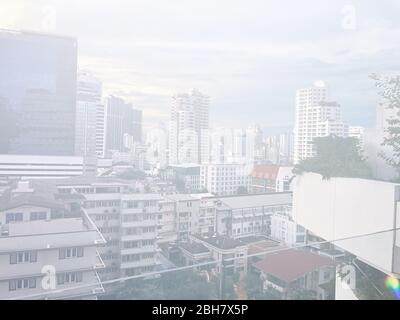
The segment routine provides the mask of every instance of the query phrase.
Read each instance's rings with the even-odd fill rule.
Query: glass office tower
[[[0,30],[0,154],[49,155],[70,156],[74,155],[74,144],[76,101],[77,55],[77,44],[76,39],[44,34],[4,30]]]

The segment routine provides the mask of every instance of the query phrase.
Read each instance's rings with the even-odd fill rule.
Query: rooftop
[[[209,251],[203,244],[195,242],[190,242],[192,243],[183,243],[179,244],[180,247],[186,251],[187,251],[192,254],[195,254],[208,253]]]
[[[304,275],[309,273],[322,267],[333,266],[334,262],[329,258],[308,251],[291,249],[287,249],[274,253],[270,253],[260,261],[253,264],[254,267],[264,273],[277,277],[287,283],[289,283],[299,278]]]
[[[56,199],[55,195],[58,194],[57,190],[54,185],[50,182],[45,183],[39,180],[32,180],[34,181],[26,182],[28,181],[21,182],[13,187],[11,187],[2,194],[0,198],[0,210],[5,210],[14,208],[26,205],[31,205],[40,207],[53,208],[57,208],[61,209],[64,208],[63,202],[59,199]]]
[[[177,201],[190,201],[199,200],[195,198],[188,194],[170,194],[172,195],[167,195],[164,197],[170,200]]]
[[[238,240],[223,236],[205,237],[195,236],[193,236],[199,240],[211,245],[211,246],[224,250],[234,249],[234,248],[246,246],[246,244],[245,243]]]
[[[214,198],[215,196],[214,194],[210,193],[194,193],[189,195],[193,197],[194,198],[200,199],[207,198]]]
[[[146,200],[163,200],[162,196],[160,194],[152,193],[131,193],[127,194],[122,194],[122,200],[135,200],[139,201]]]
[[[90,225],[86,224],[82,218],[64,218],[60,219],[44,220],[21,222],[17,223],[11,223],[7,225],[8,231],[7,237],[30,236],[34,235],[49,234],[69,233],[74,232],[80,232],[93,230]]]
[[[235,209],[255,207],[269,206],[284,205],[292,205],[292,192],[282,192],[280,193],[254,194],[255,195],[244,195],[228,197],[223,197],[219,198],[222,204],[227,207],[231,209]]]
[[[279,170],[280,167],[276,165],[255,165],[251,174],[252,178],[253,177],[268,179],[274,179],[274,181],[277,177]]]
[[[117,178],[111,177],[88,177],[80,176],[78,177],[72,177],[70,178],[57,180],[53,180],[56,184],[58,186],[90,186],[94,185],[98,186],[123,185],[127,185],[132,184],[132,181]]]
[[[179,164],[173,165],[169,165],[169,167],[174,168],[200,168],[200,165],[199,164],[191,163],[188,163],[184,164]]]

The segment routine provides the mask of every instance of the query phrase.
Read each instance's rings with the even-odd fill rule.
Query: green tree
[[[388,155],[383,152],[381,153],[381,157],[391,166],[397,171],[399,181],[400,179],[400,76],[380,76],[376,74],[372,74],[371,77],[375,81],[376,87],[380,90],[379,94],[382,98],[382,102],[385,107],[386,108],[394,111],[394,116],[388,119],[387,120],[387,127],[386,131],[387,135],[384,139],[382,145],[387,146],[392,150],[392,154]]]
[[[260,297],[262,295],[263,291],[263,283],[261,277],[260,279],[260,275],[249,271],[246,277],[246,288],[247,294],[249,299],[256,299],[256,297]]]
[[[152,279],[152,280],[140,278],[141,279],[134,279],[126,281],[116,292],[115,298],[118,300],[140,300],[163,299],[163,294],[160,290],[160,281],[157,279]]]
[[[212,282],[207,282],[205,278],[200,275],[196,272],[191,270],[184,270],[180,271],[169,272],[161,275],[161,287],[163,291],[164,295],[164,299],[168,299],[170,300],[174,299],[191,300],[209,300],[216,299],[217,293],[215,286]]]
[[[222,287],[223,293],[223,298],[226,300],[233,300],[237,299],[237,295],[235,289],[235,285],[236,285],[238,281],[237,277],[234,273],[233,275],[224,275],[223,284],[223,289]],[[220,282],[220,277],[218,277],[217,285],[219,288]]]
[[[260,300],[282,300],[282,294],[277,290],[271,286],[270,286],[267,288],[262,290],[261,293],[257,294],[255,297],[255,299]]]
[[[346,138],[332,135],[331,136],[315,138],[313,143],[316,154],[314,157],[303,160],[297,165],[295,167],[293,171],[296,174],[301,174],[304,172],[314,172],[322,175],[324,179],[328,179],[332,177],[344,177],[367,178],[371,178],[371,171],[362,155],[358,139],[350,137]]]
[[[117,175],[118,178],[129,180],[137,180],[144,179],[146,176],[145,172],[131,168],[132,169],[128,169],[118,174]]]
[[[150,300],[154,299],[181,300],[211,300],[217,298],[217,292],[215,283],[211,282],[207,282],[207,280],[196,272],[191,270],[184,270],[182,271],[174,271],[162,274],[159,278],[153,279],[136,279],[127,281],[121,288],[116,295],[116,299],[125,300]]]

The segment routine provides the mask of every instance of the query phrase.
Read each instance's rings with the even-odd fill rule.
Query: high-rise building
[[[146,151],[146,159],[152,168],[165,168],[167,165],[167,150],[168,146],[167,131],[164,125],[161,123],[156,126],[152,128],[147,132],[146,141],[147,150]]]
[[[209,162],[216,164],[230,163],[252,164],[259,161],[264,158],[263,154],[264,152],[263,134],[261,130],[258,126],[251,126],[246,129],[218,128],[210,130],[210,151]],[[203,163],[207,163],[207,161],[203,161]]]
[[[209,127],[209,98],[198,91],[194,89],[188,94],[180,94],[173,96],[170,121],[169,134],[169,164],[190,163],[200,163],[208,160],[208,156],[207,135]]]
[[[96,154],[98,158],[103,158],[105,157],[106,149],[106,114],[105,101],[104,103],[103,99],[101,103],[97,105],[96,112]]]
[[[279,165],[287,165],[293,163],[293,132],[289,132],[276,135],[270,136],[266,138],[265,149],[265,159],[267,163]]]
[[[74,155],[75,143],[77,57],[77,41],[73,38],[28,32],[0,30],[0,127],[0,154],[37,155],[68,156]]]
[[[251,125],[246,130],[246,138],[245,143],[246,147],[245,158],[246,163],[253,164],[258,162],[262,162],[264,159],[264,151],[263,136],[263,132],[258,125]]]
[[[101,102],[102,88],[101,82],[91,74],[85,71],[78,72],[77,99],[75,137],[75,153],[80,156],[89,157],[97,156],[102,157],[104,156],[104,142],[105,138],[104,121],[104,106]]]
[[[140,142],[142,138],[142,111],[134,109],[131,104],[127,103],[122,99],[114,96],[110,96],[105,99],[106,111],[106,152],[118,151],[122,152],[128,150],[127,141]]]
[[[288,132],[279,135],[279,163],[282,164],[293,164],[294,138],[293,132]]]
[[[296,97],[296,116],[294,134],[295,138],[294,153],[294,162],[297,163],[302,160],[312,157],[315,153],[313,146],[313,142],[314,138],[332,135],[343,136],[347,136],[348,132],[348,127],[341,119],[341,108],[339,104],[335,102],[327,102],[327,89],[325,83],[321,81],[316,81],[313,87],[297,90]]]
[[[214,164],[210,163],[208,164],[202,164],[200,168],[200,188],[204,189],[213,194],[220,196],[233,195],[247,193],[250,185],[250,174],[251,174],[253,165],[241,164],[222,164],[224,163]]]

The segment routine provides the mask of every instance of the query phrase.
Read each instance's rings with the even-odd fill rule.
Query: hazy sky
[[[48,31],[77,37],[79,44],[79,67],[90,70],[103,81],[106,92],[126,97],[143,110],[147,124],[168,118],[170,95],[196,87],[211,96],[212,122],[217,125],[245,127],[253,122],[276,130],[294,124],[294,97],[296,89],[310,85],[314,80],[323,79],[329,83],[331,100],[337,100],[342,106],[344,118],[354,125],[373,125],[377,99],[372,81],[367,78],[371,72],[398,72],[400,68],[400,0],[369,1],[293,0],[270,1],[266,0],[142,0],[0,0],[0,27]],[[351,16],[348,5],[355,7],[355,23],[347,18]]]

